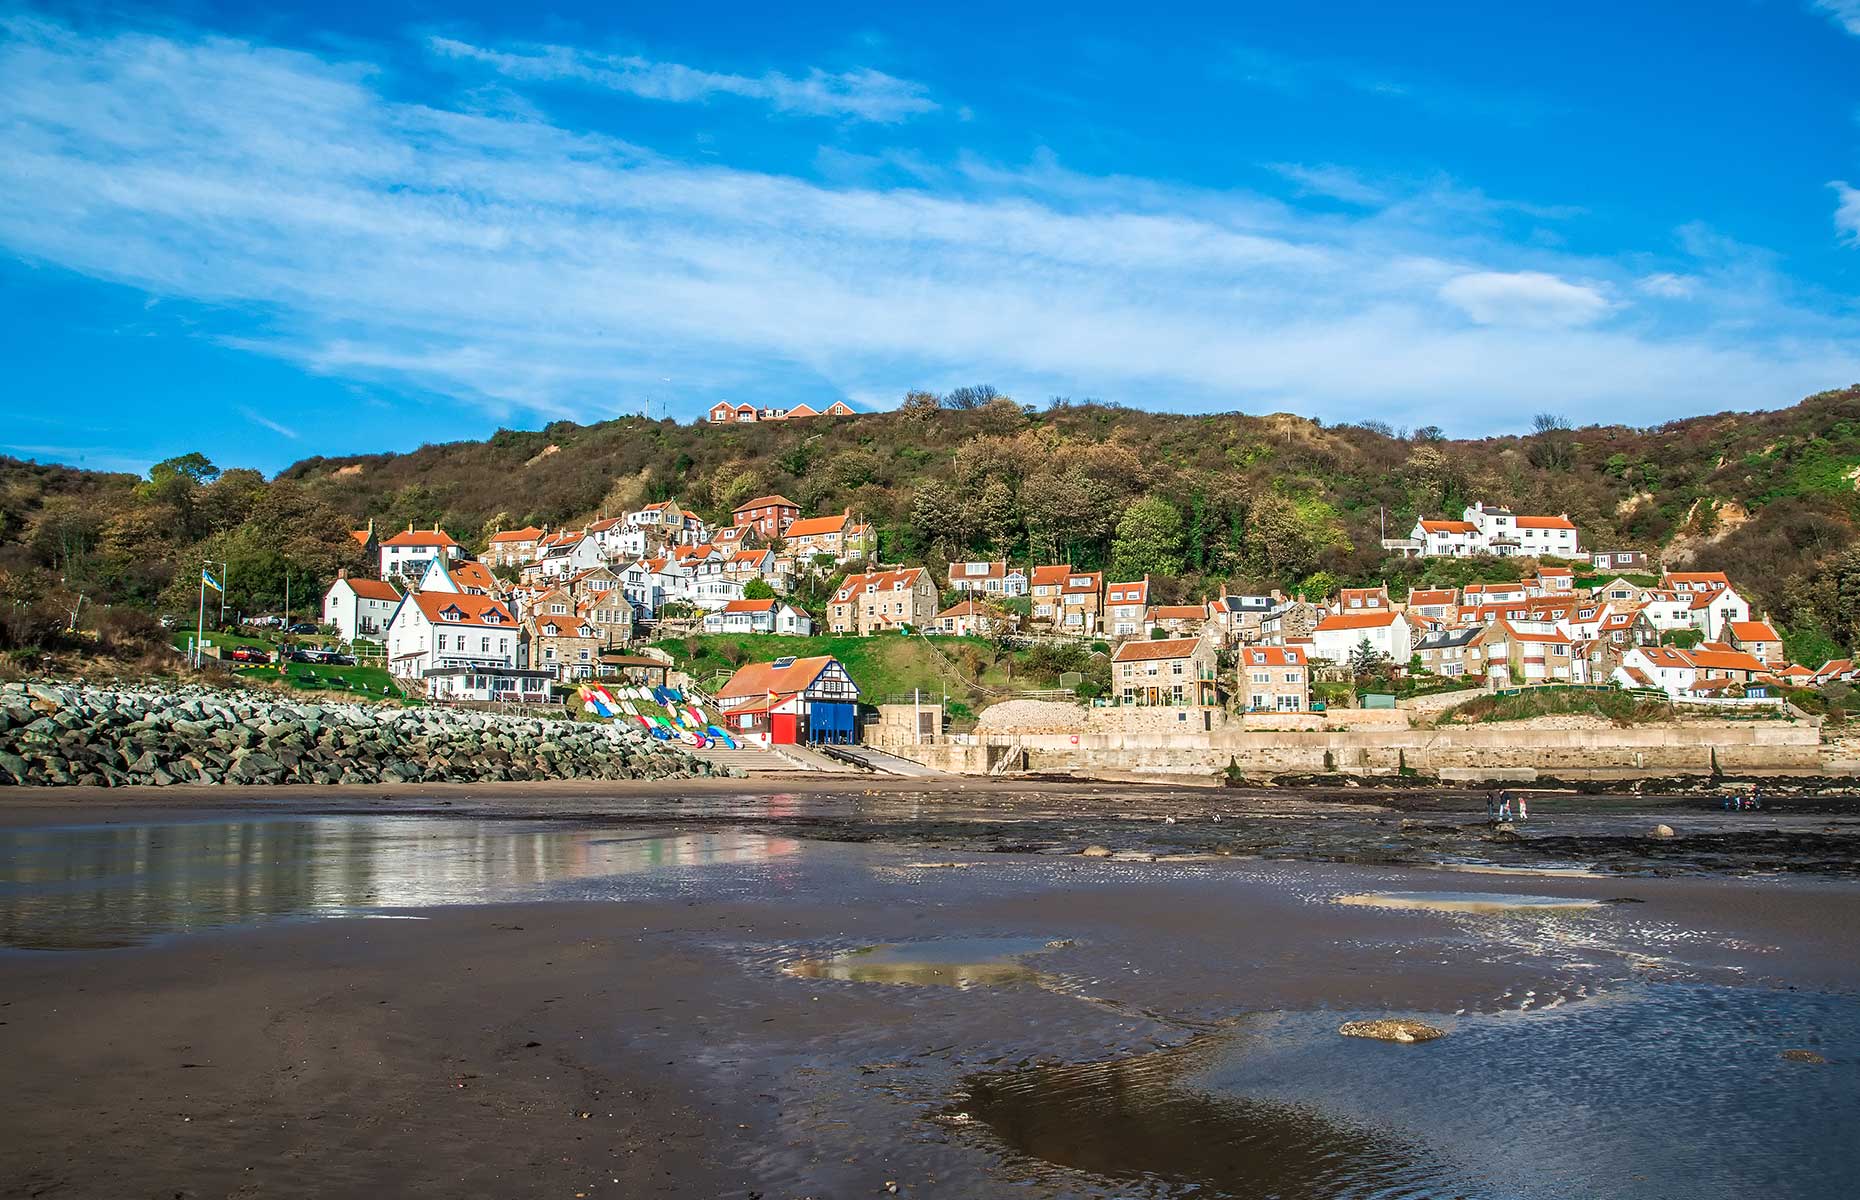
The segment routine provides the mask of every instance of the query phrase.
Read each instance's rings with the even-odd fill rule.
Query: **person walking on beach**
[[[1508,791],[1500,791],[1499,796],[1499,809],[1498,820],[1502,823],[1507,823],[1511,821],[1511,806],[1510,795]]]
[[[1497,819],[1498,805],[1496,792],[1488,792],[1486,803],[1486,812],[1488,823],[1496,823]]]
[[[1524,794],[1519,794],[1517,806],[1517,820],[1522,823],[1528,819],[1527,798]]]

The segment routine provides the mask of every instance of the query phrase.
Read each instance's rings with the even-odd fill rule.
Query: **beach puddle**
[[[1551,1011],[1429,1018],[1451,1026],[1449,1037],[1412,1046],[1339,1036],[1339,1021],[1387,1014],[1314,1012],[1258,1013],[1180,1047],[1097,1063],[1031,1067],[969,1076],[940,1122],[985,1133],[1008,1157],[1009,1173],[1061,1174],[1053,1190],[1091,1196],[1162,1195],[1233,1198],[1434,1196],[1508,1198],[1599,1196],[1644,1200],[1689,1194],[1816,1199],[1850,1192],[1852,1129],[1860,1113],[1851,1073],[1860,1054],[1860,1000],[1848,995],[1683,984],[1628,987]]]
[[[1575,912],[1602,908],[1606,902],[1595,899],[1497,893],[1443,891],[1362,892],[1338,897],[1337,903],[1354,906],[1472,914],[1517,914]]]
[[[1227,1036],[1201,1038],[1184,1047],[1101,1063],[1039,1067],[970,1077],[957,1105],[943,1119],[959,1125],[978,1121],[1012,1152],[1027,1159],[1142,1187],[1140,1193],[1236,1197],[1273,1196],[1285,1200],[1345,1196],[1435,1194],[1449,1173],[1420,1147],[1371,1128],[1340,1121],[1307,1104],[1220,1094],[1194,1082],[1229,1049]]]
[[[997,938],[979,937],[882,944],[819,958],[803,959],[786,966],[787,973],[798,977],[868,983],[967,988],[1022,983],[1041,983],[1042,975],[1022,959],[1054,948],[1050,940],[1039,938]]]
[[[136,946],[168,935],[280,919],[376,916],[386,910],[525,901],[622,899],[641,890],[640,880],[719,863],[752,866],[796,852],[797,841],[748,833],[628,831],[547,823],[446,818],[370,817],[291,817],[0,830],[0,947],[40,950],[96,950]]]

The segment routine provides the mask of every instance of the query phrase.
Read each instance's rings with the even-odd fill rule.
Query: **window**
[[[436,649],[442,651],[446,649],[446,635],[442,633],[436,635]]]

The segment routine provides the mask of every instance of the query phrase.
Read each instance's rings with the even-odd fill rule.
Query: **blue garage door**
[[[847,702],[828,702],[814,701],[809,704],[807,740],[816,743],[850,744],[854,741],[855,705]]]

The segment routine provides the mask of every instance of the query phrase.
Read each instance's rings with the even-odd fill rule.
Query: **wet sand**
[[[1195,1042],[1258,1013],[1506,1015],[1570,1006],[1655,981],[1740,989],[1860,990],[1860,888],[1835,875],[1471,874],[1413,865],[1198,855],[1187,861],[1091,859],[1001,848],[1019,840],[1142,844],[1233,821],[1235,797],[1153,792],[1070,787],[906,788],[872,798],[855,782],[785,794],[756,781],[730,781],[674,800],[570,787],[494,797],[423,788],[420,795],[199,796],[8,797],[0,827],[25,834],[72,823],[199,822],[315,811],[430,812],[561,818],[567,854],[616,839],[693,840],[725,827],[783,835],[769,853],[608,878],[590,863],[574,899],[382,907],[329,920],[275,919],[93,951],[0,951],[0,1196],[765,1196],[940,1195],[1129,1195],[1128,1184],[1022,1154],[985,1129],[950,1116],[969,1079],[1022,1067],[1109,1061]],[[811,976],[797,965],[863,949],[956,938],[1038,941],[1031,978],[978,976],[975,986],[922,986]],[[1346,830],[1304,837],[1315,847],[1402,841],[1401,815],[1365,805],[1273,796],[1246,823]],[[1344,896],[1445,891],[1616,901],[1585,912],[1493,916],[1338,904]],[[1643,808],[1579,818],[1645,824]],[[1694,824],[1731,817],[1678,808]]]

